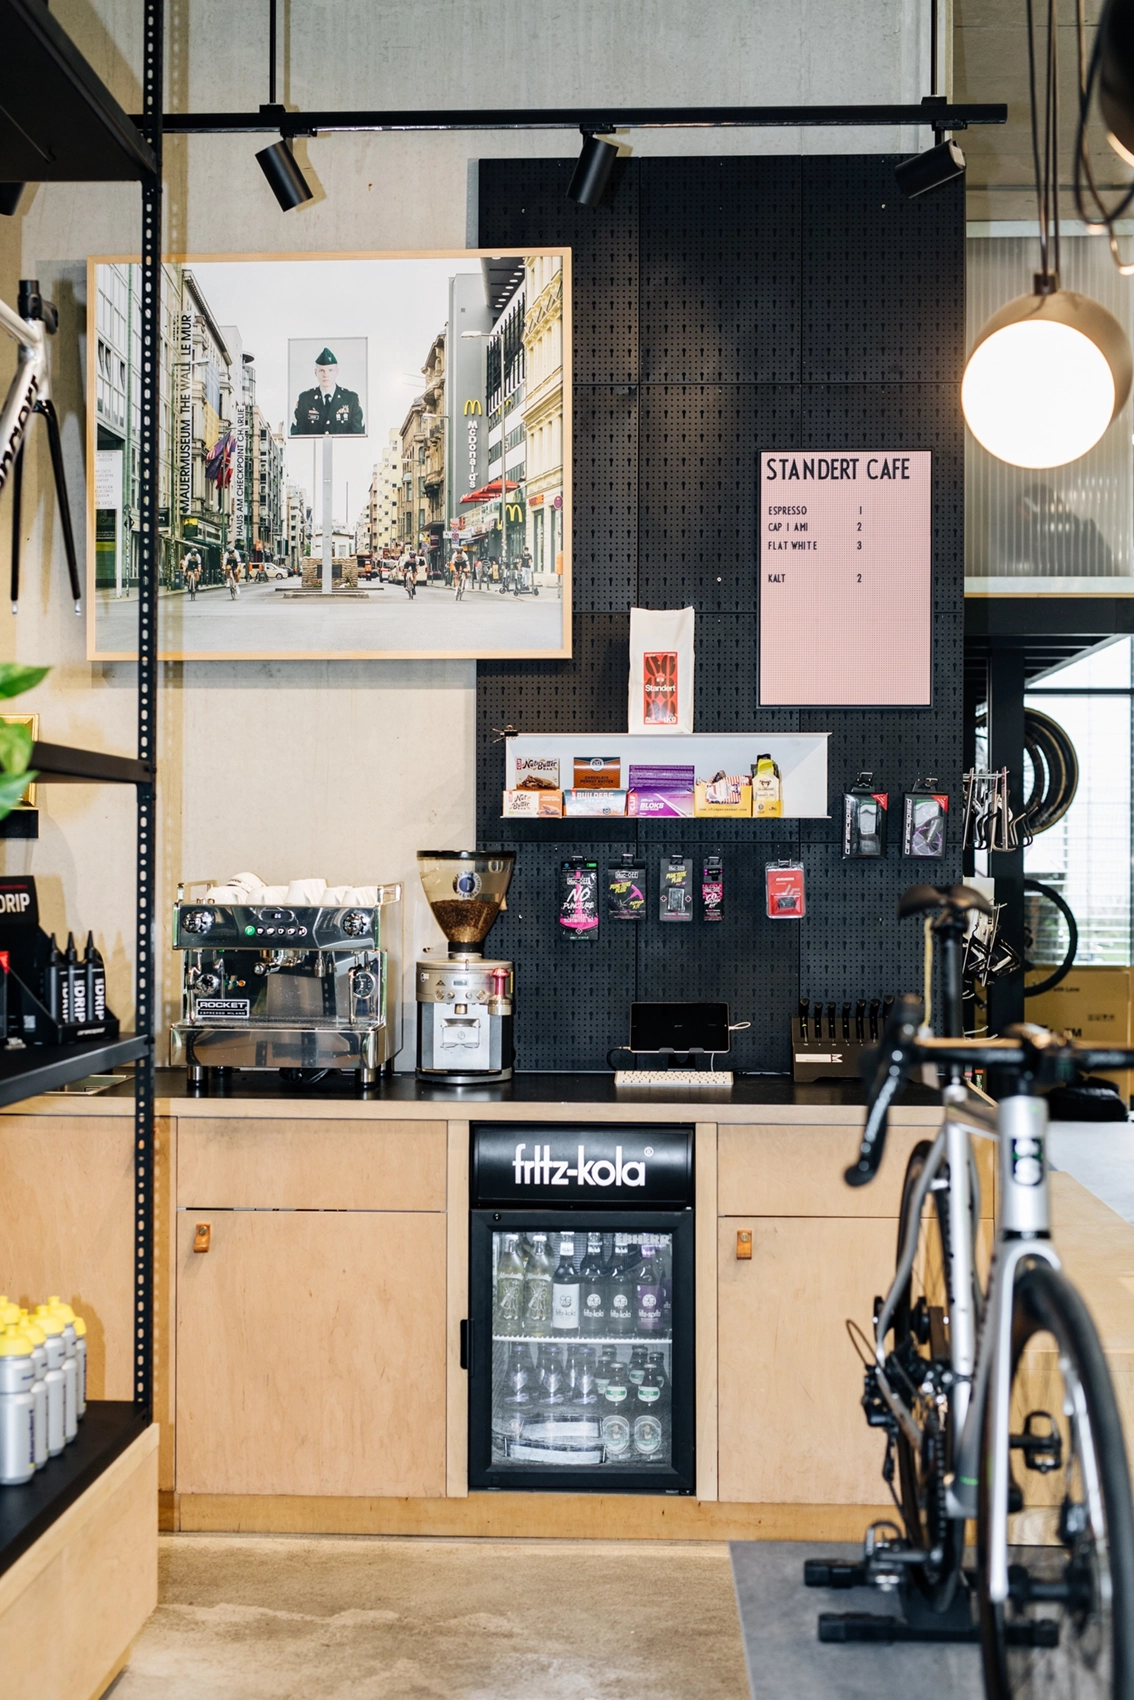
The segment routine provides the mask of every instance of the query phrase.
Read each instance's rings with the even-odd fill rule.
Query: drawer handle
[[[193,1247],[194,1253],[206,1253],[210,1250],[211,1236],[211,1225],[207,1223],[196,1223]]]
[[[745,1230],[738,1230],[736,1240],[736,1259],[741,1260],[752,1260],[752,1232]]]

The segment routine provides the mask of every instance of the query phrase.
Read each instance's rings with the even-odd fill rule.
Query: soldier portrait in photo
[[[308,386],[298,390],[290,424],[290,436],[366,435],[364,411],[366,363],[366,339],[340,339],[338,345],[324,343],[315,355],[313,365],[304,370],[300,362],[300,346],[292,342],[289,365],[294,388],[310,373],[314,381]]]

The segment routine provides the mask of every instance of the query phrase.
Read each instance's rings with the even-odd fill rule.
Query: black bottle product
[[[84,953],[83,964],[86,1000],[86,1021],[103,1023],[106,1018],[106,984],[105,967],[101,955],[93,941],[93,933],[89,931]]]
[[[80,964],[73,934],[69,931],[65,950],[64,991],[65,1022],[76,1024],[85,1023],[87,1016],[86,981],[84,972]]]
[[[62,999],[63,993],[63,976],[64,960],[58,948],[56,936],[51,934],[44,976],[44,996],[43,1001],[53,1019],[60,1021],[64,1020]]]

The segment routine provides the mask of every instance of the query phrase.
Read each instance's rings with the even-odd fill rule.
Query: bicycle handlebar
[[[1034,1086],[1051,1085],[1073,1078],[1077,1070],[1134,1068],[1134,1048],[1103,1048],[1068,1040],[1037,1026],[1014,1027],[1004,1038],[977,1040],[918,1037],[922,1008],[919,998],[905,995],[897,999],[876,1053],[877,1067],[868,1094],[867,1114],[858,1161],[844,1172],[846,1184],[856,1187],[870,1183],[878,1171],[884,1154],[889,1109],[912,1069],[922,1062],[949,1062],[963,1065],[1012,1069]]]

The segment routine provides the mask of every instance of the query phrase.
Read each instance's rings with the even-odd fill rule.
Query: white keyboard
[[[669,1070],[615,1070],[615,1086],[667,1086],[730,1087],[735,1083],[732,1071]]]

